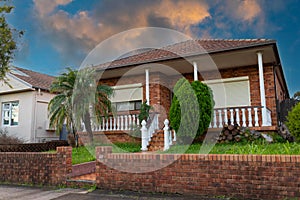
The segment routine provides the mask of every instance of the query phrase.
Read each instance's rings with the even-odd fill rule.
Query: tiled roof
[[[276,43],[276,40],[264,39],[226,39],[228,40],[220,39],[211,39],[207,40],[190,40],[182,42],[159,49],[154,49],[138,54],[130,56],[125,58],[121,58],[113,61],[114,62],[102,64],[98,66],[99,69],[108,67],[107,69],[127,66],[140,64],[171,59],[177,58],[181,56],[190,56],[197,55],[205,53],[213,53],[226,51],[245,48],[253,47]]]
[[[17,67],[13,67],[10,73],[14,75],[16,77],[30,84],[34,88],[36,88],[49,91],[51,85],[55,78],[55,77],[40,73],[25,69]]]

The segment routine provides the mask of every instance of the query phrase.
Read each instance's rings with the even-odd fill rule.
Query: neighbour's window
[[[15,126],[19,124],[19,102],[17,101],[13,101],[15,102],[6,102],[2,103],[2,125],[5,126]]]

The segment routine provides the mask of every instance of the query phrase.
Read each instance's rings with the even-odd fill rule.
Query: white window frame
[[[240,77],[235,77],[231,78],[219,79],[203,81],[203,83],[207,84],[209,86],[213,84],[218,84],[222,85],[223,84],[224,89],[223,91],[226,96],[228,94],[225,94],[225,84],[228,83],[232,83],[236,82],[247,81],[247,87],[248,91],[247,92],[247,96],[248,102],[245,102],[247,103],[242,105],[236,104],[237,105],[232,105],[216,106],[216,108],[231,107],[247,106],[251,106],[251,102],[250,85],[250,81],[248,76],[244,76]],[[226,104],[228,103],[225,99]]]
[[[10,101],[8,102],[2,102],[2,126],[9,127],[15,127],[19,125],[19,101]],[[12,118],[13,120],[12,113],[13,115],[12,105],[15,103],[17,103],[18,107],[17,113],[18,117],[18,124],[12,124]],[[5,111],[8,111],[9,113],[8,119],[9,123],[8,124],[4,124],[5,115]],[[7,108],[5,108],[5,104],[6,106],[8,103],[9,107]]]

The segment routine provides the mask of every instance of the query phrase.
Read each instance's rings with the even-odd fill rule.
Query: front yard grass
[[[290,142],[282,143],[270,143],[270,144],[264,141],[259,140],[257,141],[246,143],[229,143],[217,144],[213,147],[209,153],[210,154],[247,154],[270,155],[279,154],[284,155],[282,154],[289,155],[300,155],[300,144],[298,143],[288,143]],[[198,143],[197,144],[193,144],[189,146],[187,145],[174,145],[167,151],[161,153],[172,153],[170,154],[179,153],[184,153],[182,149],[188,149],[184,152],[187,154],[196,154],[201,153],[200,150],[202,144]]]
[[[96,144],[92,146],[81,146],[77,148],[73,148],[72,151],[72,163],[73,165],[82,163],[86,162],[95,161],[95,147],[98,146],[112,146],[113,149],[112,150],[113,153],[122,153],[135,152],[139,152],[141,148],[140,144],[132,143],[115,143],[114,145],[98,144]]]
[[[230,143],[216,144],[211,150],[208,154],[247,154],[270,155],[300,155],[300,143],[288,143],[290,142],[282,143],[268,143],[261,140],[257,140],[257,141],[245,143]],[[86,162],[95,161],[95,146],[107,146],[109,145],[97,144],[93,146],[82,146],[77,148],[73,148],[72,153],[72,163],[77,164]],[[168,153],[173,154],[180,153],[193,154],[197,154],[201,153],[200,149],[202,145],[203,144],[199,143],[188,145],[172,145],[168,151],[160,151],[156,153]],[[141,144],[131,143],[116,143],[115,145],[111,145],[113,148],[113,153],[119,153],[140,152]],[[184,152],[183,151],[184,149],[188,149]]]

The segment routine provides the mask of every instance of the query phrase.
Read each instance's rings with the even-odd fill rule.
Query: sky
[[[11,14],[7,15],[8,22],[12,27],[25,32],[23,37],[17,39],[18,47],[12,64],[16,66],[56,76],[63,72],[66,67],[78,68],[88,53],[104,40],[120,32],[135,28],[148,27],[160,27],[175,30],[188,35],[193,38],[206,39],[235,39],[258,38],[276,39],[282,64],[289,91],[291,96],[300,89],[300,69],[298,59],[300,55],[300,0],[185,0],[67,0],[11,0],[9,3],[16,7]]]

